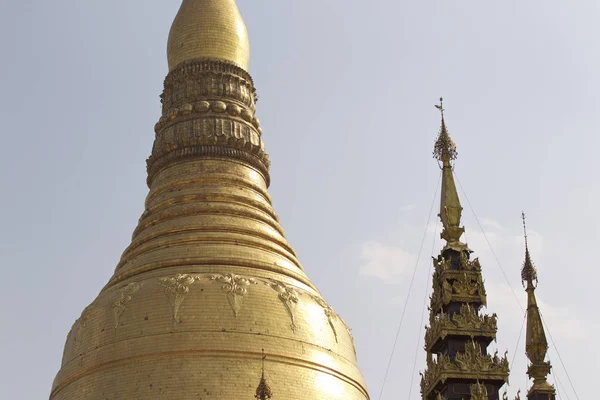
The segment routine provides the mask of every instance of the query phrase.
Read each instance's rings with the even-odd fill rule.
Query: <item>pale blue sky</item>
[[[525,301],[518,276],[523,254],[519,214],[523,208],[529,215],[532,251],[540,276],[539,296],[549,327],[580,398],[591,398],[600,352],[593,337],[600,328],[597,298],[600,185],[596,169],[599,140],[600,3],[594,0],[473,1],[469,0],[390,1],[312,0],[237,0],[250,32],[252,51],[251,68],[260,99],[257,109],[272,162],[272,194],[276,211],[309,276],[352,329],[372,400],[378,397],[439,173],[431,154],[440,119],[433,105],[441,94],[446,98],[447,123],[459,150],[456,172],[520,300]],[[166,71],[166,38],[180,0],[2,0],[0,7],[0,72],[3,155],[0,159],[0,261],[5,285],[1,291],[0,377],[5,398],[30,400],[46,398],[60,363],[64,341],[73,322],[107,282],[141,214],[145,195],[145,159],[151,151],[154,125],[160,114],[159,96]],[[418,373],[411,374],[416,350],[418,371],[424,365],[420,321],[431,253],[434,229],[432,225],[426,240],[383,399],[407,399],[411,379],[415,383],[409,400],[419,399]],[[468,243],[482,259],[490,310],[499,314],[498,348],[513,360],[522,314],[462,194]],[[524,344],[520,341],[509,393],[526,386]],[[554,349],[549,353],[559,380],[560,399],[576,399]]]

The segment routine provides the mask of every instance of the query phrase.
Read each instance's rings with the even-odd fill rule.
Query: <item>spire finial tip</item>
[[[528,250],[528,237],[526,227],[526,215],[523,210],[522,213],[522,217],[524,232],[525,245],[527,250]]]

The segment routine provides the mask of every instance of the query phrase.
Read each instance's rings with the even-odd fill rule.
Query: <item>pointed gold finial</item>
[[[547,377],[551,370],[551,364],[545,361],[548,349],[548,344],[545,333],[540,311],[536,301],[535,291],[536,287],[533,282],[537,280],[537,272],[531,259],[528,247],[528,239],[526,227],[526,217],[524,212],[522,212],[526,252],[525,259],[521,273],[522,280],[526,285],[526,291],[528,296],[527,315],[526,342],[526,354],[531,363],[527,372],[530,378],[533,379],[533,384],[528,394],[528,398],[534,398],[536,393],[545,396],[540,398],[554,400],[555,388],[547,382]]]
[[[438,137],[435,143],[433,155],[437,160],[442,162],[442,171],[443,169],[441,199],[439,216],[443,224],[444,229],[441,234],[442,238],[447,241],[447,247],[451,247],[458,251],[468,250],[465,244],[460,242],[460,238],[464,232],[464,228],[460,226],[461,222],[462,209],[454,180],[452,168],[450,161],[456,159],[457,154],[455,145],[448,133],[445,122],[444,115],[443,98],[440,98],[440,104],[435,106],[441,113],[442,118],[440,132]]]
[[[443,107],[443,97],[440,97],[440,104],[435,106],[439,111],[440,109],[442,120],[444,117],[444,113],[445,109]]]
[[[269,386],[266,381],[265,374],[265,361],[266,357],[265,354],[264,349],[262,349],[261,366],[262,371],[261,378],[260,382],[256,390],[255,399],[260,400],[268,400],[272,399],[272,392]]]
[[[443,107],[443,99],[444,98],[440,97],[440,104],[434,106],[439,110],[441,114],[441,127],[439,135],[436,141],[433,154],[436,159],[445,163],[449,163],[457,158],[457,152],[455,144],[450,137],[446,127],[444,115],[445,110]]]
[[[528,247],[528,237],[526,227],[526,216],[524,212],[522,212],[522,217],[524,233],[525,247],[525,261],[522,268],[521,275],[523,284],[533,285],[534,280],[537,285],[537,272],[535,268],[531,259]]]

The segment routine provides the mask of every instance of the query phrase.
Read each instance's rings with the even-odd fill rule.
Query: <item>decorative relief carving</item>
[[[117,329],[119,325],[119,321],[120,317],[126,309],[127,305],[132,299],[133,294],[139,291],[142,285],[134,282],[127,285],[123,288],[118,291],[118,294],[112,305],[113,309],[115,324],[115,329]]]
[[[226,293],[227,299],[234,313],[235,317],[238,317],[244,298],[248,292],[248,287],[252,284],[258,284],[254,278],[247,278],[232,274],[226,274],[224,275],[215,275],[211,276],[211,280],[223,283],[221,287],[222,291]]]
[[[497,355],[493,357],[489,355],[482,354],[481,345],[473,341],[469,341],[465,347],[465,352],[461,353],[457,353],[453,360],[447,355],[437,354],[437,360],[429,359],[427,362],[427,369],[421,380],[421,391],[424,396],[431,392],[438,382],[445,382],[447,378],[467,379],[502,380],[507,381],[509,372],[509,363],[505,355],[501,360]]]
[[[175,325],[179,324],[179,310],[186,296],[189,292],[189,286],[195,283],[196,277],[186,274],[179,274],[174,277],[159,278],[159,282],[165,289],[165,293],[169,301],[172,313],[172,318]]]
[[[311,296],[315,302],[317,302],[323,309],[325,315],[332,330],[336,343],[338,343],[338,336],[337,331],[335,327],[334,321],[337,320],[338,316],[330,305],[326,303],[323,299],[317,296]]]
[[[93,303],[85,308],[82,313],[80,317],[76,322],[75,325],[77,325],[75,336],[74,350],[75,356],[78,355],[81,349],[88,325],[91,314],[95,307]]]
[[[430,308],[435,312],[440,312],[443,306],[451,302],[474,303],[486,304],[486,292],[484,283],[480,271],[476,270],[464,271],[466,270],[443,270],[441,269],[434,274],[433,292],[430,299]]]
[[[161,98],[164,110],[176,107],[188,100],[193,102],[209,97],[217,97],[235,100],[253,109],[257,98],[252,79],[247,72],[230,64],[214,60],[205,60],[201,61],[188,61],[169,73],[165,80],[163,94]]]
[[[467,256],[465,252],[461,252],[459,259],[459,269],[454,269],[453,272],[464,271],[468,271],[481,272],[481,265],[479,259],[477,258],[470,260]],[[451,271],[451,260],[447,259],[440,255],[437,258],[433,257],[434,270],[435,270],[437,276],[441,275],[445,271]]]
[[[257,147],[262,150],[262,142],[258,133],[254,128],[241,121],[216,115],[203,118],[183,120],[175,124],[171,124],[163,129],[157,137],[155,143],[154,155],[169,151],[181,146],[201,144],[215,144],[213,137],[224,137],[223,139],[233,138],[237,140],[244,140],[253,146],[253,148]],[[223,144],[234,144],[227,142]],[[258,154],[258,150],[253,151]]]
[[[75,324],[76,326],[77,320],[73,325],[67,336],[64,349],[61,363],[61,367],[65,367],[64,366],[69,360],[68,356],[69,354],[69,350],[73,349],[72,348],[70,341],[71,340],[73,331],[76,327]]]
[[[154,128],[157,133],[151,156],[148,160],[148,182],[150,183],[153,175],[168,163],[184,157],[215,156],[226,156],[249,163],[263,172],[268,181],[269,161],[262,144],[260,123],[255,114],[256,95],[250,76],[244,71],[222,62],[207,60],[203,61],[192,61],[181,65],[167,76],[161,98],[164,113]],[[217,151],[210,146],[229,147],[231,151]]]
[[[497,317],[495,313],[491,316],[485,315],[481,315],[471,306],[467,304],[462,304],[460,312],[450,315],[446,313],[442,313],[432,316],[431,325],[427,329],[425,337],[426,348],[430,349],[439,339],[443,339],[449,335],[469,336],[473,339],[477,336],[495,337],[497,330]]]
[[[480,294],[485,297],[485,291],[482,280],[481,275],[478,273],[474,280],[472,277],[469,277],[466,272],[459,278],[454,280],[452,284],[453,293],[457,295],[468,296],[475,296]]]
[[[346,329],[351,342],[352,347],[354,355],[357,356],[357,352],[356,349],[353,335],[351,330],[348,326],[348,325],[344,323],[343,325],[344,325]],[[338,318],[339,318],[341,319],[342,318],[338,316]]]
[[[278,297],[285,307],[288,314],[291,320],[291,328],[294,333],[297,327],[296,325],[295,314],[296,307],[299,301],[299,292],[295,289],[278,281],[273,281],[268,285],[278,293]]]

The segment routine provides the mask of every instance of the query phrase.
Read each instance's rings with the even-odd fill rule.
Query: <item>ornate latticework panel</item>
[[[449,303],[462,303],[486,305],[487,301],[486,292],[479,262],[477,259],[472,262],[462,256],[454,266],[451,260],[443,258],[440,260],[434,260],[435,270],[433,281],[433,292],[430,301],[430,306],[433,311],[437,312],[445,308]]]

